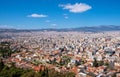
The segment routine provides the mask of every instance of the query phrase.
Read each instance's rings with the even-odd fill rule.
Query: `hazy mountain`
[[[66,32],[71,31],[75,31],[82,32],[80,31],[85,32],[95,32],[108,31],[119,31],[120,30],[120,26],[111,25],[107,25],[107,26],[102,25],[102,26],[88,27],[83,27],[75,28],[71,28],[57,29],[51,29],[53,28],[49,29],[51,28],[47,29],[31,29],[27,30],[29,29],[23,29],[25,30],[21,29],[17,30],[19,29],[2,29],[4,28],[0,29],[0,33],[5,32],[25,32],[38,31],[54,31],[63,32],[61,31]]]

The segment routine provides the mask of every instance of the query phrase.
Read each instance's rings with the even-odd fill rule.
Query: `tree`
[[[0,45],[0,53],[1,53],[3,58],[6,58],[11,56],[12,51],[10,47],[11,46],[10,42],[1,42]]]
[[[58,72],[53,69],[44,68],[46,69],[44,70],[42,70],[38,72],[36,72],[32,70],[26,70],[18,68],[17,68],[14,66],[8,67],[4,65],[5,64],[1,62],[0,65],[2,66],[2,70],[0,72],[0,77],[75,77],[75,74],[70,72]]]
[[[98,67],[99,66],[97,61],[95,57],[94,59],[93,66],[96,67]]]
[[[1,58],[0,63],[0,71],[4,68],[4,64]]]
[[[34,77],[35,73],[36,72],[31,71],[29,72],[24,73],[22,76],[19,77]]]

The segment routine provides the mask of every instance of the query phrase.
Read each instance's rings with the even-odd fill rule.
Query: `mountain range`
[[[39,31],[51,31],[64,32],[74,31],[81,32],[98,32],[111,31],[120,31],[120,26],[110,25],[105,26],[107,25],[102,25],[100,26],[86,27],[73,28],[69,28],[57,29],[53,28],[43,29],[12,29],[0,28],[0,33],[7,32],[26,32]]]

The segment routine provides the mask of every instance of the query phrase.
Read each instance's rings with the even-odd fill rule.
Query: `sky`
[[[33,29],[58,28],[73,28],[91,26],[110,25],[120,25],[120,0],[0,0],[0,28],[6,28],[25,29]]]

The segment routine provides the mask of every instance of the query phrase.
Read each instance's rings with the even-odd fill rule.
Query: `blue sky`
[[[92,26],[107,25],[120,25],[120,0],[0,0],[0,28],[7,28],[26,29],[32,29],[51,28],[72,28],[88,26]]]

